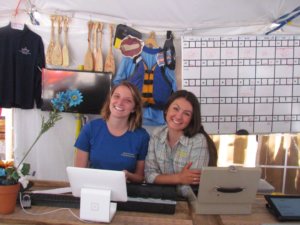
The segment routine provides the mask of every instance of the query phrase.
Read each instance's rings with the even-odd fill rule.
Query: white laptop
[[[257,189],[261,174],[261,169],[257,167],[239,167],[232,166],[228,167],[202,167],[201,178],[197,197],[192,191],[188,194],[188,198],[196,214],[250,214],[251,212],[252,204],[256,198]]]

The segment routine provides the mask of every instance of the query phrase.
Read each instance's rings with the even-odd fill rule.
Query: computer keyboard
[[[47,206],[51,207],[74,208],[80,208],[80,198],[78,197],[74,197],[73,195],[69,194],[56,194],[38,193],[27,192],[23,194],[23,199],[25,195],[29,195],[30,196],[31,204],[34,205]]]
[[[175,185],[167,185],[147,184],[142,184],[128,183],[127,186],[127,193],[129,197],[139,197],[146,198],[163,199],[176,200],[177,194]]]
[[[117,207],[118,210],[125,211],[148,212],[152,213],[173,214],[175,213],[176,203],[176,187],[167,185],[141,184],[134,184],[131,183],[127,184],[128,202],[118,202]],[[39,193],[25,192],[30,197],[32,205],[37,205],[46,206],[74,208],[80,208],[80,197],[75,197],[71,194],[59,194]]]
[[[163,199],[145,198],[136,198],[128,197],[128,201],[126,202],[118,202],[117,207],[118,210],[125,211],[146,212],[152,213],[169,214],[173,214],[175,213],[176,205],[176,201],[172,200]]]

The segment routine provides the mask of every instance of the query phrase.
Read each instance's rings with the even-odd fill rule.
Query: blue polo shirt
[[[90,167],[99,169],[120,170],[127,170],[131,172],[134,172],[136,168],[136,164],[138,160],[145,160],[148,149],[149,135],[144,128],[139,128],[133,131],[128,131],[121,136],[116,137],[111,134],[108,129],[106,122],[102,119],[95,119],[86,124],[82,129],[78,138],[75,143],[75,147],[81,150],[88,152],[89,154]]]

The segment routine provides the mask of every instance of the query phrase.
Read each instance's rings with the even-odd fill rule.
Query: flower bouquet
[[[30,164],[26,163],[23,163],[28,155],[32,150],[34,146],[42,135],[55,125],[56,122],[62,119],[60,113],[67,110],[72,107],[78,106],[83,100],[83,96],[79,90],[68,90],[65,92],[59,92],[51,101],[52,106],[53,110],[49,112],[49,117],[46,121],[42,115],[42,121],[41,128],[38,135],[32,144],[26,152],[21,161],[15,166],[13,161],[6,161],[0,160],[0,187],[3,185],[13,185],[21,182],[23,188],[26,188],[29,182],[28,180],[29,176],[30,168]]]

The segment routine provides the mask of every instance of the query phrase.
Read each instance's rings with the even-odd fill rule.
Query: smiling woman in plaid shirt
[[[198,185],[200,181],[201,169],[204,166],[216,166],[217,162],[217,150],[212,140],[204,130],[201,123],[200,108],[199,102],[194,94],[185,90],[179,90],[171,96],[165,107],[164,115],[167,125],[154,130],[149,143],[148,153],[146,158],[145,167],[145,174],[146,182],[160,184],[173,184],[178,185],[179,193],[184,196],[187,185]]]

